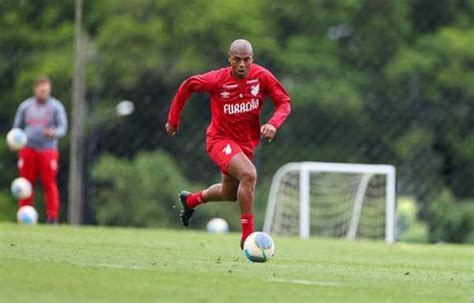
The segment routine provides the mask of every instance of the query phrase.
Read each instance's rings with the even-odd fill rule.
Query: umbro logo
[[[225,99],[228,99],[230,97],[230,93],[226,91],[224,91],[220,93],[220,96]]]

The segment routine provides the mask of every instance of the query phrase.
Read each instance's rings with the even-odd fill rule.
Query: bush
[[[96,217],[98,224],[105,225],[135,226],[142,227],[148,226],[161,227],[177,224],[176,210],[173,209],[177,199],[177,193],[184,188],[189,188],[189,183],[182,175],[175,164],[174,159],[164,152],[158,151],[156,152],[138,154],[132,161],[111,156],[103,156],[94,168],[93,174],[97,182],[95,197]]]
[[[439,241],[458,243],[474,243],[474,205],[473,201],[465,201],[455,202],[455,198],[448,190],[444,190],[433,202],[430,207],[428,220],[429,228],[429,238],[430,242],[441,242]]]
[[[416,200],[410,197],[399,197],[397,203],[397,213],[396,228],[397,240],[401,241],[410,242],[427,242],[427,227],[425,223],[418,220],[417,217],[417,207]]]
[[[16,219],[16,214],[17,206],[16,201],[8,192],[4,191],[0,191],[0,221],[15,221]]]

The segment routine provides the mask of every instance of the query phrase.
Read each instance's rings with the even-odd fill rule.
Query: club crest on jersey
[[[226,99],[228,99],[230,97],[230,93],[226,91],[224,91],[220,93],[221,98]]]
[[[232,149],[230,145],[231,144],[227,144],[224,148],[223,150],[222,150],[225,155],[230,155],[232,153]]]
[[[259,85],[258,83],[257,85],[256,85],[252,87],[251,88],[251,94],[256,97],[258,95],[260,86]]]

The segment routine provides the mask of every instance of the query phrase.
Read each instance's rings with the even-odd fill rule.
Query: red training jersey
[[[168,116],[168,123],[177,128],[180,123],[180,117],[186,102],[193,92],[207,92],[211,98],[211,122],[207,130],[207,136],[211,138],[228,138],[241,143],[260,139],[260,112],[263,106],[264,94],[268,95],[275,104],[275,112],[268,122],[278,129],[290,113],[290,97],[281,84],[270,71],[256,64],[251,64],[246,79],[236,79],[231,74],[231,67],[223,68],[187,78],[180,86],[172,102]]]

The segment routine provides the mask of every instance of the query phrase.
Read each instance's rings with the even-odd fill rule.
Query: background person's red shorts
[[[237,143],[236,141],[229,139],[221,138],[217,139],[211,138],[207,138],[207,152],[209,156],[213,161],[219,167],[222,172],[227,174],[227,170],[230,162],[233,157],[240,152],[243,152],[252,162],[254,155],[253,155],[255,147],[259,144],[259,140],[256,140],[243,143],[241,142]]]

